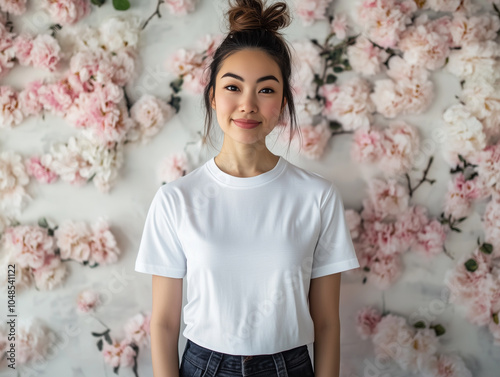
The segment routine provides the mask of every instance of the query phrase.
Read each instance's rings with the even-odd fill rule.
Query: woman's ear
[[[284,96],[281,110],[283,112],[284,109],[287,103],[287,100]]]
[[[215,103],[214,92],[214,88],[212,87],[210,91],[210,98],[211,106],[214,110],[215,108]]]

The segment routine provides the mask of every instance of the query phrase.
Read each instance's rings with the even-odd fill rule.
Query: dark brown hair
[[[281,71],[283,79],[283,98],[287,100],[288,114],[288,122],[290,129],[289,148],[295,131],[301,134],[297,124],[294,101],[290,82],[292,74],[292,66],[290,49],[278,30],[289,25],[291,21],[286,3],[280,2],[271,5],[265,9],[262,0],[236,0],[234,5],[229,1],[230,8],[225,14],[229,22],[229,33],[216,50],[211,63],[207,68],[206,76],[209,82],[204,88],[205,125],[203,142],[207,139],[211,141],[210,136],[213,114],[210,97],[212,90],[215,94],[216,77],[225,59],[234,53],[246,49],[259,49],[268,54],[278,65]],[[278,122],[283,122],[285,112],[281,111]]]

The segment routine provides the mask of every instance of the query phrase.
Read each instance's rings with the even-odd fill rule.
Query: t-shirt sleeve
[[[176,278],[183,278],[186,274],[186,257],[176,231],[175,224],[172,198],[168,197],[163,191],[162,186],[156,193],[149,208],[145,222],[141,239],[138,253],[135,264],[135,271],[145,273]]]
[[[321,227],[313,258],[311,278],[315,278],[356,268],[360,266],[357,258],[355,252],[349,229],[345,219],[343,203],[339,194],[333,183],[321,207]]]

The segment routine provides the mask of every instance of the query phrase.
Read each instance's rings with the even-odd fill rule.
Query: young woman
[[[146,220],[135,267],[136,271],[152,274],[152,316],[150,326],[154,377],[231,376],[335,377],[339,375],[340,345],[339,299],[340,272],[359,266],[344,217],[342,201],[334,184],[320,175],[305,170],[270,152],[266,146],[266,137],[284,117],[286,107],[289,113],[290,135],[297,129],[290,82],[291,74],[290,51],[277,29],[287,26],[290,21],[286,3],[280,2],[265,8],[261,0],[237,0],[229,9],[230,32],[215,53],[209,72],[204,98],[206,113],[205,133],[209,135],[213,110],[225,136],[219,154],[188,174],[159,188],[151,204]],[[179,367],[178,342],[182,304],[182,277],[187,278],[187,302],[183,310],[187,342]],[[314,342],[314,372],[306,345]]]

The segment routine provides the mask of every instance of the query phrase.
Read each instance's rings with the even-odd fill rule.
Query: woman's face
[[[255,49],[245,49],[231,55],[225,59],[216,78],[215,97],[212,97],[211,103],[216,112],[218,122],[225,135],[237,142],[246,144],[265,143],[265,137],[273,130],[277,123],[282,109],[281,105],[283,97],[283,80],[280,69],[276,62],[263,51]],[[254,123],[244,123],[246,119]],[[287,103],[285,99],[283,106]]]

